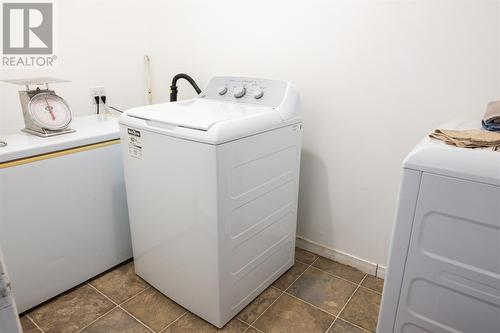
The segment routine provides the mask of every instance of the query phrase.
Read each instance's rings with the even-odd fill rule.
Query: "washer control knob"
[[[255,93],[254,97],[255,99],[259,99],[263,97],[264,93],[265,92],[261,89],[258,89]]]
[[[225,87],[221,87],[218,91],[219,95],[221,95],[221,96],[226,94],[228,90],[227,87],[223,86]]]
[[[244,96],[246,92],[246,88],[242,86],[239,86],[235,88],[233,92],[235,98],[240,98]]]

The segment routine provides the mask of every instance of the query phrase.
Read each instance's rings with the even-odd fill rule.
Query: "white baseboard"
[[[316,254],[330,259],[338,262],[344,264],[354,267],[360,270],[365,273],[373,275],[379,277],[383,279],[385,275],[386,268],[377,264],[368,261],[357,257],[325,246],[297,235],[296,240],[296,246],[300,248]]]
[[[378,265],[377,272],[376,276],[382,279],[385,279],[386,271],[386,267],[384,266]]]

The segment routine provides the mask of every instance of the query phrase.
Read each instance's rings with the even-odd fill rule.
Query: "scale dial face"
[[[70,123],[72,119],[72,113],[66,101],[60,97],[52,93],[39,93],[31,99],[28,105],[28,111],[33,121],[42,128],[55,131],[65,129]]]

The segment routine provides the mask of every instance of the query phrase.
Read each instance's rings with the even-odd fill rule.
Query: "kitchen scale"
[[[22,131],[41,137],[49,137],[74,132],[76,131],[68,127],[72,120],[72,112],[67,102],[61,97],[56,94],[54,90],[49,89],[49,84],[54,83],[68,82],[69,81],[53,78],[30,78],[26,79],[4,80],[4,82],[25,86],[26,90],[19,91],[19,95],[25,123],[25,127]]]

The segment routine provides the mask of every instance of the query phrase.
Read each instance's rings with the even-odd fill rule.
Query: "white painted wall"
[[[142,54],[151,53],[153,76],[153,86],[157,102],[168,100],[168,88],[172,76],[180,71],[190,73],[202,87],[212,75],[243,75],[291,80],[301,90],[305,127],[300,196],[298,234],[323,245],[385,266],[399,182],[401,161],[414,144],[436,126],[451,118],[480,118],[488,101],[500,98],[500,2],[481,0],[365,1],[217,0],[122,1],[74,0],[62,5],[61,14],[70,16],[60,20],[65,30],[60,39],[61,65],[56,74],[74,81],[59,89],[81,113],[88,112],[88,85],[105,84],[114,104],[125,107],[143,103]],[[2,84],[0,88],[1,107],[0,132],[20,128],[22,123],[13,89]],[[93,41],[90,34],[100,30],[109,37],[106,42]],[[181,82],[179,99],[194,96],[190,88]],[[103,10],[98,19],[91,19],[95,2]],[[100,55],[91,54],[99,45]]]
[[[305,126],[300,193],[298,234],[323,245],[382,265],[386,263],[403,158],[416,142],[439,124],[454,118],[480,118],[488,101],[500,98],[500,58],[499,1],[401,1],[255,0],[251,1],[219,0],[166,1],[155,5],[152,31],[166,32],[164,38],[157,38],[152,45],[156,90],[175,73],[184,71],[193,75],[200,84],[205,84],[211,76],[229,74],[286,79],[294,83],[301,92]],[[179,97],[192,97],[191,88],[185,87]],[[160,99],[167,100],[167,90],[163,89]]]
[[[67,100],[77,116],[95,111],[91,108],[89,86],[104,86],[107,90],[108,102],[118,107],[128,107],[145,103],[143,62],[142,58],[147,49],[147,29],[144,6],[139,1],[125,0],[118,1],[92,0],[79,1],[75,0],[55,0],[55,16],[57,27],[56,34],[57,54],[59,61],[57,68],[48,70],[0,70],[0,80],[5,79],[44,76],[54,76],[72,81],[51,86]],[[0,82],[0,134],[15,132],[24,127],[24,123],[18,95],[19,87],[6,83]]]

